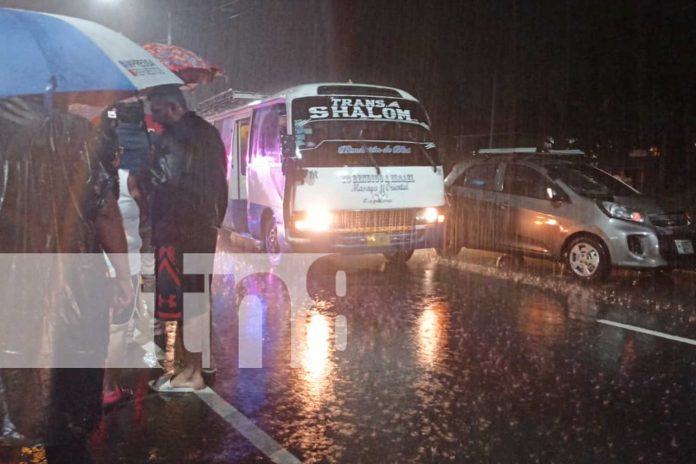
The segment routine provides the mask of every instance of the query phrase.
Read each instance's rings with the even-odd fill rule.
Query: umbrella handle
[[[46,87],[43,98],[45,116],[49,117],[52,115],[53,105],[53,95],[57,86],[57,80],[55,76],[51,76]]]

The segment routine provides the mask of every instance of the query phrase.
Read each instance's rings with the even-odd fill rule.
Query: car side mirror
[[[564,202],[568,200],[567,196],[558,187],[554,186],[546,187],[546,192],[548,197],[550,201],[555,202]]]
[[[281,134],[282,156],[284,158],[295,158],[296,141],[295,136],[291,134]]]

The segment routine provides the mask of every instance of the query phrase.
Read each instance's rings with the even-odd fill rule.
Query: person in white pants
[[[132,310],[113,316],[111,322],[109,343],[104,380],[103,403],[106,407],[122,400],[124,394],[118,383],[120,371],[117,367],[127,358],[129,326],[139,300],[139,296],[141,264],[140,250],[142,245],[142,240],[139,233],[139,225],[141,220],[147,212],[136,178],[127,169],[118,169],[119,191],[118,205],[121,213],[128,246],[130,274],[136,294],[136,296]]]

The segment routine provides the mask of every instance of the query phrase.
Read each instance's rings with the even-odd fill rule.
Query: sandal
[[[111,407],[121,402],[130,397],[130,392],[119,387],[120,388],[110,391],[104,391],[102,399],[102,406],[105,408]]]
[[[205,387],[201,389],[195,389],[191,387],[176,387],[171,384],[171,377],[164,377],[157,380],[151,380],[148,384],[153,391],[160,393],[208,393],[212,391],[209,387]]]

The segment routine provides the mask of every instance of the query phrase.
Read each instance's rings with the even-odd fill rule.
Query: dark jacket
[[[0,99],[0,187],[0,252],[38,253],[45,252],[79,253],[99,251],[95,238],[94,221],[109,192],[113,192],[118,185],[117,178],[110,174],[102,162],[100,152],[108,149],[107,138],[103,132],[96,130],[83,118],[56,110],[50,119],[45,118],[42,107],[27,98]]]
[[[167,128],[158,140],[155,149],[155,158],[152,172],[154,185],[152,209],[153,245],[177,244],[189,252],[214,253],[216,230],[223,220],[227,204],[226,161],[224,145],[217,130],[210,124],[192,112],[187,112],[177,124]]]

